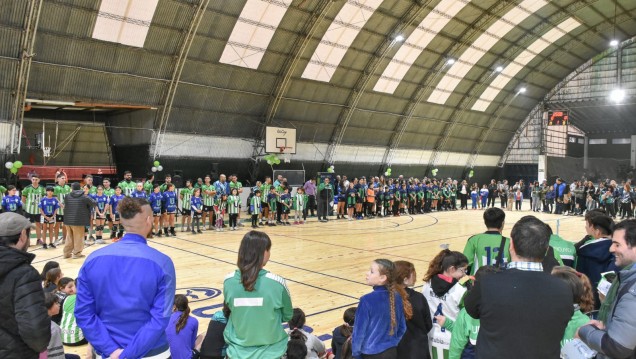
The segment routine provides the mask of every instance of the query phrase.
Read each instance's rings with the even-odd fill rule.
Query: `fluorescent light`
[[[610,41],[610,46],[615,47],[617,47],[619,45],[619,41],[615,39]]]
[[[497,72],[502,72],[504,68],[502,67],[504,66],[497,66],[495,70]]]
[[[449,58],[446,62],[447,65],[453,65],[456,61],[455,59],[451,58]]]
[[[610,92],[610,100],[611,100],[616,103],[620,103],[621,102],[625,99],[626,95],[625,90],[618,88],[616,88]]]
[[[521,87],[518,91],[518,95],[519,94],[525,93],[527,89],[525,87]]]
[[[394,40],[397,42],[401,42],[404,41],[404,37],[401,35],[397,35]]]

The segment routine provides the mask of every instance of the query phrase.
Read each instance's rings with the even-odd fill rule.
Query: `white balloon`
[[[161,165],[157,167],[158,172],[159,171],[162,171],[163,169],[163,168]]]
[[[13,162],[8,161],[8,162],[5,163],[5,167],[8,169],[11,169],[13,166]]]
[[[152,172],[155,172],[159,169],[157,167],[153,166],[151,169]]]

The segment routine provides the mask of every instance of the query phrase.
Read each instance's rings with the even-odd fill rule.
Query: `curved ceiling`
[[[161,108],[171,103],[166,131],[246,138],[259,138],[264,124],[298,128],[299,141],[419,149],[500,155],[525,117],[550,89],[586,61],[607,49],[612,38],[625,39],[636,36],[636,0],[479,0],[241,0],[223,1],[189,0],[52,0],[43,2],[26,97],[63,101],[83,101],[146,105]],[[14,74],[29,1],[0,0],[0,92],[2,108],[18,80]],[[190,46],[187,35],[197,17],[197,6],[202,2],[208,3]],[[170,102],[170,85],[177,72],[178,86]],[[178,57],[186,49],[187,59],[180,68]]]

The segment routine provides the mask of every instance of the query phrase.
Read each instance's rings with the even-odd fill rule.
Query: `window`
[[[591,145],[602,145],[607,144],[607,139],[589,139],[589,142],[587,142]]]
[[[631,144],[631,138],[614,138],[616,139],[612,139],[612,144]]]
[[[123,44],[128,46],[143,47],[153,17],[159,0],[104,0],[101,3],[93,31],[92,37],[96,39]]]

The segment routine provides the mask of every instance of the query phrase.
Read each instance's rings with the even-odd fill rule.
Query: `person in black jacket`
[[[343,315],[343,319],[344,323],[340,326],[334,329],[332,333],[332,338],[331,342],[332,352],[334,355],[334,359],[343,359],[343,352],[342,348],[345,342],[348,340],[350,341],[351,335],[354,327],[355,321],[355,316],[357,307],[351,307],[346,309]]]
[[[428,333],[433,326],[431,315],[428,303],[426,299],[422,293],[416,291],[411,288],[416,282],[416,273],[414,265],[410,262],[404,261],[394,261],[396,276],[396,283],[401,283],[407,293],[412,309],[413,314],[410,320],[406,321],[407,329],[397,348],[399,359],[429,359],[430,355],[428,341]]]
[[[71,186],[72,192],[66,195],[64,200],[65,208],[65,213],[64,222],[67,229],[67,234],[66,243],[64,249],[64,258],[81,258],[85,256],[81,253],[84,247],[84,237],[85,227],[90,226],[91,209],[96,206],[95,202],[89,197],[85,193],[81,188],[80,183],[74,182]]]
[[[546,225],[534,216],[525,216],[518,221],[512,229],[511,236],[510,252],[512,260],[505,271],[487,276],[476,282],[474,288],[469,292],[464,301],[466,310],[470,316],[481,321],[481,325],[477,341],[477,359],[486,358],[518,358],[560,358],[560,342],[573,312],[571,291],[564,282],[544,272],[541,263],[549,246],[549,232]]]
[[[50,320],[44,301],[44,297],[39,274],[30,264],[36,256],[25,251],[29,245],[29,237],[31,225],[28,219],[15,213],[8,212],[0,214],[0,358],[7,359],[35,359],[39,357],[39,353],[46,350],[51,337]]]

